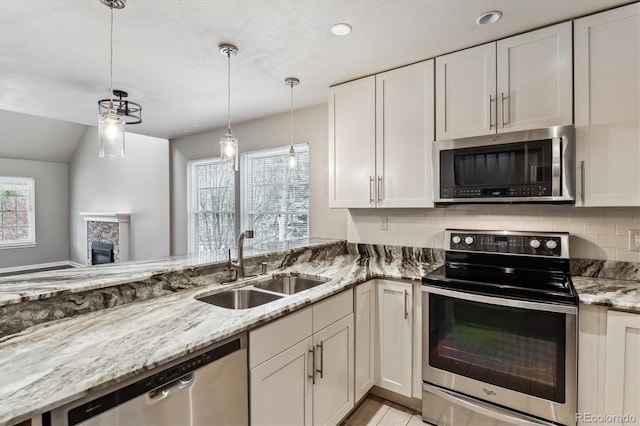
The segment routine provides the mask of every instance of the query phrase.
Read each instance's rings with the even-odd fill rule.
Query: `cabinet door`
[[[496,133],[496,42],[486,44],[435,58],[436,60],[436,140],[442,140],[491,134]]]
[[[573,123],[572,62],[572,44],[571,21],[497,41],[497,88],[498,132],[506,132],[569,124]]]
[[[412,284],[383,280],[378,280],[377,289],[378,311],[377,324],[379,333],[377,342],[378,348],[378,361],[376,379],[376,384],[381,387],[408,397],[412,396],[412,347],[412,314]]]
[[[640,14],[640,3],[630,5],[583,18],[575,21],[575,106],[577,177],[578,184],[576,206],[640,206],[640,106]]]
[[[364,207],[375,207],[374,183],[375,175],[375,77],[372,76],[330,88],[329,93],[329,207],[337,208]]]
[[[433,106],[434,90],[434,60],[429,60],[376,75],[376,178],[378,207],[433,207],[431,168],[432,146],[434,135],[434,110]]]
[[[354,350],[353,315],[352,313],[315,334],[313,338],[316,350],[316,383],[313,394],[313,425],[335,425],[347,415],[354,406]]]
[[[355,403],[365,396],[374,384],[375,348],[375,314],[376,310],[375,299],[375,281],[371,280],[364,283],[357,285],[355,289]]]
[[[312,370],[312,360],[310,354],[313,342],[310,337],[252,369],[250,381],[250,402],[251,424],[258,425],[310,425],[312,421],[312,380],[309,376]]]
[[[640,419],[640,314],[614,311],[607,311],[607,341],[606,364],[605,395],[605,413],[612,415],[626,415]],[[630,424],[635,422],[626,423],[622,422],[610,424]]]

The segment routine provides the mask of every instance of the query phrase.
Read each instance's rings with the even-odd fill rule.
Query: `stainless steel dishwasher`
[[[117,425],[172,425],[248,425],[247,334],[242,333],[182,358],[100,392],[94,393],[51,411],[51,424],[55,426],[90,425],[110,426]]]

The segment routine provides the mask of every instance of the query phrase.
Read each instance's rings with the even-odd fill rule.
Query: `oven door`
[[[526,301],[474,294],[423,285],[423,379],[426,383],[474,398],[544,419],[568,425],[575,424],[577,381],[576,339],[577,307]],[[423,406],[423,416],[430,408]],[[496,406],[497,412],[504,409]]]

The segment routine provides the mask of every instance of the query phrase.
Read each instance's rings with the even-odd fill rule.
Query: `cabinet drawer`
[[[296,312],[274,321],[264,326],[249,332],[249,367],[252,368],[280,353],[312,335],[312,306]]]
[[[315,304],[313,307],[313,331],[314,333],[324,328],[345,316],[353,312],[353,289],[348,290]]]

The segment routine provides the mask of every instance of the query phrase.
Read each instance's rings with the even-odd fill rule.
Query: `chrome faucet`
[[[240,234],[237,247],[238,257],[236,261],[232,261],[229,254],[228,266],[231,271],[236,271],[236,277],[231,281],[234,281],[245,276],[244,266],[243,259],[243,247],[245,238],[254,238],[254,230],[248,230]]]

